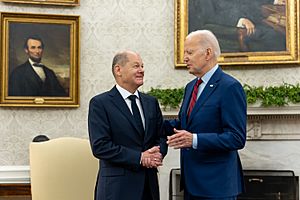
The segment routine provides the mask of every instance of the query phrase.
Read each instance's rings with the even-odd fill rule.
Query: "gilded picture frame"
[[[1,12],[1,57],[2,59],[0,71],[1,77],[1,93],[0,106],[35,107],[79,107],[79,39],[80,17],[73,15],[37,14],[29,13],[19,13]]]
[[[246,10],[248,13],[256,10],[252,15],[257,16],[257,22],[253,23],[255,27],[255,34],[256,38],[249,36],[245,25],[236,19],[232,25],[227,24],[234,19],[226,19],[227,16],[232,17],[239,12],[236,10],[244,11],[245,4],[240,6],[233,2],[219,1],[217,6],[210,5],[215,1],[197,0],[175,0],[175,23],[174,59],[176,68],[183,68],[187,66],[183,63],[184,43],[185,37],[192,31],[199,29],[205,29],[213,31],[218,39],[220,44],[222,53],[218,60],[220,65],[231,65],[280,64],[296,64],[300,63],[299,41],[299,1],[295,0],[276,0],[282,3],[272,3],[258,4],[264,2],[260,0],[246,1],[250,4]],[[222,10],[215,13],[211,10],[216,7]],[[224,10],[229,8],[229,6],[237,6],[230,10]],[[222,3],[226,8],[221,8]],[[244,35],[246,39],[241,38]],[[266,33],[264,37],[262,33]],[[248,48],[244,48],[246,44]],[[267,36],[268,40],[264,39]],[[247,43],[242,42],[247,40]],[[269,41],[269,47],[267,44]]]
[[[80,4],[80,0],[0,0],[1,1],[7,3],[13,3],[30,4],[47,5],[51,5],[68,6],[79,6]]]

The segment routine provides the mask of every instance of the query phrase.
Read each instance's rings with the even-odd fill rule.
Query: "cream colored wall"
[[[152,87],[170,88],[182,87],[193,77],[184,70],[174,69],[174,63],[173,59],[174,51],[174,0],[81,0],[81,5],[76,7],[40,6],[0,3],[0,11],[12,12],[75,15],[81,15],[81,22],[80,89],[80,107],[75,109],[63,108],[59,109],[35,108],[0,108],[0,166],[13,165],[28,165],[28,144],[36,134],[45,134],[52,138],[63,136],[75,136],[87,138],[87,115],[89,99],[93,96],[109,89],[114,85],[113,77],[111,73],[111,63],[113,55],[119,50],[126,49],[134,50],[140,53],[145,65],[145,83],[141,90],[147,91]],[[278,85],[284,82],[293,84],[299,83],[300,73],[300,66],[264,66],[228,67],[224,70],[233,75],[243,83],[257,86],[261,85],[265,86]],[[169,156],[166,161],[168,166],[177,166],[179,161],[176,153],[175,157]],[[163,169],[163,176],[168,177],[168,170]],[[293,122],[296,130],[299,125],[299,120]]]

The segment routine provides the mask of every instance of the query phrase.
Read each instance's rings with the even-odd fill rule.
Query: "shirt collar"
[[[219,67],[217,63],[215,66],[202,76],[202,78],[201,78],[204,83],[207,84],[210,79],[215,72],[218,68]]]
[[[121,85],[116,84],[116,87],[117,89],[120,93],[123,98],[123,99],[127,99],[130,95],[134,95],[138,97],[136,98],[139,98],[139,94],[137,90],[133,93],[133,94],[128,91],[120,86]]]

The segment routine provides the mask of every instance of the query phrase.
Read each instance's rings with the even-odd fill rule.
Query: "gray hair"
[[[123,66],[129,61],[128,58],[128,52],[126,51],[121,51],[123,52],[119,52],[114,56],[112,64],[112,72],[115,77],[115,75],[114,70],[115,66],[119,64],[119,65]]]

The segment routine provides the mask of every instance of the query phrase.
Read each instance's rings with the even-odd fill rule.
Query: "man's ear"
[[[24,48],[24,50],[28,55],[28,49],[26,48]]]
[[[211,48],[207,48],[205,54],[205,56],[206,60],[210,60],[211,57],[213,57],[213,53]]]
[[[118,64],[116,64],[114,68],[114,72],[116,76],[121,76],[121,66]]]

